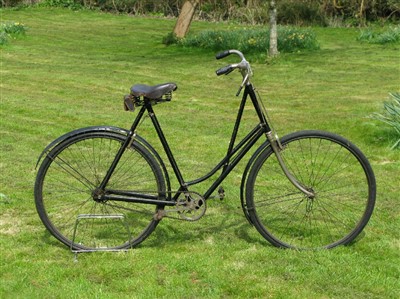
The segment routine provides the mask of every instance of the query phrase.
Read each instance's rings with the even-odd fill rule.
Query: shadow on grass
[[[147,247],[157,247],[175,244],[182,244],[186,242],[194,243],[197,242],[206,242],[210,238],[217,239],[219,243],[226,243],[227,245],[235,240],[241,240],[251,244],[259,244],[265,246],[273,246],[261,237],[260,237],[253,226],[247,222],[244,216],[240,217],[236,216],[230,217],[232,215],[225,217],[216,219],[211,216],[202,223],[201,220],[196,223],[178,220],[174,222],[170,220],[162,221],[158,226],[149,239],[140,244],[140,246]]]
[[[188,242],[193,244],[197,242],[207,242],[208,239],[218,239],[218,243],[225,243],[228,247],[235,239],[238,241],[244,241],[250,244],[255,244],[270,248],[277,248],[260,236],[253,226],[244,218],[241,221],[237,215],[233,217],[227,217],[216,219],[212,216],[203,223],[199,222],[192,222],[168,219],[161,221],[153,233],[145,240],[134,248],[154,248],[156,247],[163,248],[167,246],[183,244]],[[41,240],[44,244],[62,249],[71,249],[59,241],[44,228]],[[360,241],[365,238],[366,234],[363,230],[357,237],[345,246],[350,247],[354,246]]]
[[[174,225],[172,222],[162,221],[148,239],[145,240],[134,248],[153,248],[157,247],[161,248],[172,245],[184,244],[188,242],[193,243],[200,242],[204,242],[210,237],[217,239],[221,242],[221,240],[225,240],[227,245],[235,239],[242,240],[250,244],[259,244],[264,246],[273,247],[264,239],[251,236],[251,230],[255,229],[248,223],[238,222],[240,223],[230,223],[224,220],[217,224],[211,225],[201,225],[185,222],[178,226]],[[70,247],[64,244],[59,241],[44,228],[40,240],[48,246],[70,250]]]
[[[44,229],[41,237],[41,241],[45,244],[53,247],[57,247],[61,249],[65,249],[65,248],[69,249],[71,248],[67,246],[56,239],[48,230]]]

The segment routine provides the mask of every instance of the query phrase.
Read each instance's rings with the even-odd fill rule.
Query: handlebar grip
[[[230,55],[230,53],[231,55],[230,50],[226,50],[217,54],[216,55],[216,59],[218,60],[226,57]]]
[[[224,74],[226,75],[232,72],[235,69],[231,66],[233,65],[230,65],[226,66],[217,70],[216,72],[217,76],[223,75]]]

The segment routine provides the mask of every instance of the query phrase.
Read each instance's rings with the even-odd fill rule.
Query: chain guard
[[[154,217],[156,220],[160,220],[165,217],[169,218],[190,221],[196,221],[200,219],[205,214],[206,210],[206,201],[203,196],[196,192],[188,191],[179,191],[179,195],[174,208],[166,208],[163,210],[158,210]],[[170,213],[177,213],[179,216],[171,216]]]

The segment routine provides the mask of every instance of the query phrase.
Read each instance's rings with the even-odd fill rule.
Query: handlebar
[[[226,50],[217,54],[216,53],[216,58],[217,60],[227,57],[225,56],[229,56],[231,54],[230,51],[231,50]]]
[[[241,58],[241,62],[235,64],[231,64],[221,68],[216,71],[217,76],[226,75],[230,74],[233,70],[238,69],[241,73],[243,77],[243,81],[241,85],[237,94],[237,96],[239,95],[241,91],[245,84],[248,84],[253,73],[252,72],[250,64],[245,58],[242,52],[233,49],[231,50],[226,50],[217,54],[216,55],[216,59],[218,60],[226,57],[232,54],[236,54],[237,55]]]
[[[216,59],[218,59],[218,60],[226,57],[230,55],[230,54],[234,54],[238,55],[241,59],[241,60],[245,60],[245,58],[242,52],[241,52],[237,50],[232,49],[230,50],[226,50],[217,54],[216,55]]]
[[[224,74],[227,75],[233,71],[234,69],[231,65],[227,65],[229,66],[226,66],[217,70],[216,73],[219,76]]]

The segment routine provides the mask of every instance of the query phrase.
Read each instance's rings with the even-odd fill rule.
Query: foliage
[[[282,2],[278,1],[278,24],[285,24],[308,25],[327,25],[327,20],[324,14],[321,10],[318,2],[314,1],[309,2],[307,1],[284,1]]]
[[[37,5],[44,7],[57,7],[68,8],[72,10],[78,10],[83,8],[84,7],[79,1],[71,0],[43,0]]]
[[[279,27],[278,30],[278,47],[279,51],[289,53],[294,52],[298,52],[304,50],[315,50],[319,49],[319,45],[315,34],[312,30],[308,29],[301,29],[290,27]]]
[[[359,41],[363,41],[374,44],[400,43],[400,26],[392,26],[383,30],[374,30],[370,28],[366,29],[367,30],[362,30],[358,38]]]
[[[17,22],[8,22],[0,24],[0,45],[2,45],[6,44],[9,40],[10,39],[14,39],[18,37],[19,36],[24,35],[27,29],[25,25],[21,23]]]
[[[393,97],[392,101],[386,101],[385,100],[383,109],[384,109],[383,113],[375,113],[370,116],[375,119],[376,119],[385,123],[392,127],[395,131],[397,133],[398,139],[394,144],[391,149],[397,148],[396,147],[400,149],[400,93],[391,93],[392,99]]]
[[[396,20],[400,19],[400,5],[398,0],[317,0],[277,0],[278,23],[296,25],[329,25],[333,19],[336,25],[340,19],[340,24],[355,25],[365,25],[366,21],[376,21],[382,19],[389,19]],[[47,6],[56,6],[77,9],[84,7],[92,9],[96,8],[105,11],[121,12],[139,15],[150,15],[177,16],[185,0],[2,0],[1,5],[6,7],[31,4],[39,2]],[[202,0],[199,4],[196,17],[199,19],[217,21],[231,21],[252,24],[267,24],[269,19],[268,12],[268,1],[262,0]]]
[[[0,31],[7,33],[5,34],[14,35],[14,36],[17,35],[25,34],[26,30],[26,28],[24,24],[17,22],[7,22],[0,25]]]
[[[178,40],[169,34],[164,40],[166,44],[174,42],[182,46],[189,47],[209,49],[216,51],[231,49],[238,49],[246,54],[251,53],[267,53],[269,46],[269,36],[270,32],[268,28],[255,28],[251,29],[221,30],[206,30],[194,35],[190,35],[186,38]],[[288,27],[278,27],[278,48],[280,52],[287,53],[295,52],[305,50],[315,50],[319,48],[316,36],[310,29],[303,29]]]

